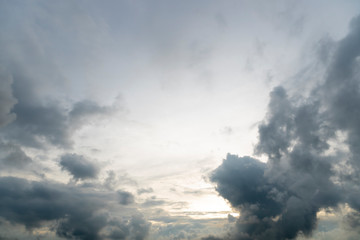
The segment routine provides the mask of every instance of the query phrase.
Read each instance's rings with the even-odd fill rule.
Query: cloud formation
[[[89,160],[87,160],[84,156],[76,154],[65,154],[63,155],[62,155],[59,163],[62,168],[62,169],[68,171],[76,180],[83,179],[81,180],[92,178],[96,178],[99,172],[99,166]]]
[[[360,187],[359,183],[360,157],[360,79],[359,71],[360,65],[360,17],[356,17],[351,21],[349,34],[336,44],[336,49],[328,62],[327,68],[323,79],[319,80],[317,86],[313,88],[308,97],[290,97],[284,87],[277,87],[271,92],[267,118],[259,125],[259,141],[255,149],[256,154],[265,154],[268,158],[268,162],[264,163],[249,157],[239,157],[229,154],[222,164],[211,174],[211,180],[216,184],[216,188],[220,195],[229,201],[233,207],[240,209],[241,215],[236,224],[236,230],[230,234],[229,239],[295,239],[299,234],[310,236],[316,227],[317,221],[317,213],[323,209],[335,209],[341,204],[347,204],[357,213],[350,215],[347,219],[350,226],[357,222],[356,216],[360,210]]]
[[[134,197],[131,193],[126,191],[119,190],[117,191],[119,202],[119,203],[123,205],[127,205],[133,203],[134,203]]]
[[[13,90],[13,96],[17,102],[12,109],[12,116],[17,116],[3,130],[3,136],[24,146],[36,148],[46,148],[49,144],[63,148],[69,148],[73,146],[72,134],[82,126],[89,123],[93,119],[100,116],[108,116],[118,110],[116,104],[108,106],[101,106],[95,102],[90,100],[85,100],[74,103],[69,110],[57,101],[53,100],[44,101],[39,99],[34,88],[35,84],[29,79],[17,75],[14,78],[13,86],[7,90],[8,96]]]
[[[56,223],[52,228],[59,237],[63,237],[67,239],[139,239],[143,239],[148,235],[150,224],[138,213],[134,215],[129,220],[112,217],[108,209],[106,197],[100,193],[90,192],[76,186],[70,186],[57,183],[30,181],[21,178],[11,177],[0,177],[0,216],[11,223],[24,225],[29,231],[44,225],[46,222],[55,221]],[[120,238],[120,229],[122,238]]]
[[[9,143],[1,143],[0,141],[0,166],[1,170],[19,170],[29,168],[29,165],[33,162],[31,158],[26,155],[24,151],[17,145],[16,145]]]

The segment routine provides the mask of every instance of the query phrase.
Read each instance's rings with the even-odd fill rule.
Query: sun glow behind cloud
[[[229,162],[227,153],[243,156],[254,156],[254,150],[264,155],[255,157],[263,162],[234,156],[256,173],[263,172],[269,158],[276,156],[283,164],[270,176],[261,176],[264,186],[259,186],[256,197],[260,199],[265,193],[268,206],[287,199],[283,189],[300,190],[298,181],[290,186],[276,178],[284,168],[290,171],[288,161],[295,156],[288,156],[307,135],[300,135],[290,140],[290,146],[275,153],[271,151],[284,132],[294,126],[301,127],[300,121],[278,129],[267,143],[262,139],[273,124],[266,125],[271,116],[281,116],[268,108],[268,102],[286,92],[293,109],[298,109],[297,101],[302,98],[314,98],[312,90],[329,74],[329,59],[333,58],[335,49],[348,34],[348,25],[360,8],[358,1],[317,1],[310,3],[303,1],[163,1],[63,1],[53,2],[38,0],[32,2],[16,0],[0,2],[0,28],[3,33],[0,40],[0,177],[0,238],[37,239],[60,239],[76,237],[80,239],[199,239],[211,235],[242,234],[234,230],[248,214],[255,214],[260,203],[235,193],[251,191],[259,179],[246,183],[248,171],[236,169],[239,174],[227,175],[220,171]],[[320,227],[314,238],[322,239],[333,231],[342,233],[339,209],[319,208]],[[335,159],[349,159],[342,154],[352,151],[347,140],[350,136],[342,130],[329,137],[330,148],[318,155]],[[343,174],[353,174],[354,168],[345,169],[349,161],[334,163],[332,183],[345,187]],[[238,203],[252,203],[243,207],[246,214],[239,214]],[[355,213],[346,220],[352,223],[357,219]],[[313,111],[311,116],[322,118],[321,112]],[[341,205],[344,216],[352,211]],[[280,111],[295,114],[284,105]],[[236,190],[230,195],[225,191],[229,186]],[[238,179],[245,181],[247,186],[236,185]],[[276,223],[282,217],[269,214]],[[324,135],[326,128],[316,122]],[[297,198],[290,198],[289,203],[297,203]],[[284,86],[276,91],[271,89],[278,85]],[[283,186],[269,187],[275,182]],[[220,167],[215,178],[213,171]],[[224,168],[228,174],[234,169]],[[215,189],[216,181],[221,188]]]

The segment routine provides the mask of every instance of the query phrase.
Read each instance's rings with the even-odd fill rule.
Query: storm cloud
[[[329,62],[323,78],[318,80],[318,85],[312,89],[309,96],[297,97],[289,96],[285,88],[280,86],[273,89],[270,95],[270,101],[266,118],[259,126],[259,141],[255,148],[255,154],[266,155],[268,159],[267,163],[248,157],[239,157],[232,155],[228,155],[221,165],[211,174],[211,180],[216,184],[216,188],[220,195],[229,201],[233,207],[240,209],[241,214],[236,223],[236,230],[230,234],[230,239],[295,239],[299,234],[310,236],[316,227],[317,221],[317,213],[324,209],[335,209],[341,204],[348,204],[354,211],[360,211],[359,197],[360,137],[360,77],[359,73],[360,65],[359,59],[360,53],[360,17],[356,17],[351,21],[349,34],[343,39],[335,44],[336,48]],[[358,212],[347,217],[349,226],[356,224]]]
[[[150,225],[139,213],[135,214],[130,220],[111,217],[110,213],[106,209],[107,205],[106,196],[100,193],[90,192],[75,186],[69,186],[57,183],[30,181],[21,178],[9,177],[0,177],[0,216],[9,222],[23,225],[29,230],[35,229],[43,225],[47,222],[56,221],[56,223],[51,229],[59,236],[68,239],[103,239],[107,237],[111,239],[143,239],[147,236]],[[122,238],[119,238],[118,228],[122,229]]]

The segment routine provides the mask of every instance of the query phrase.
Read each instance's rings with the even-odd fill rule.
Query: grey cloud
[[[74,178],[75,179],[83,179],[81,180],[92,178],[96,178],[99,172],[99,166],[92,162],[86,159],[84,156],[76,154],[65,154],[61,156],[61,159],[59,163],[62,167],[62,169],[63,169],[69,172]]]
[[[12,87],[11,89],[12,80],[11,76],[1,67],[0,68],[0,127],[1,127],[15,120],[17,116],[13,113],[11,111],[13,107],[16,103],[17,102],[12,93]]]
[[[155,191],[151,188],[141,188],[137,190],[137,193],[140,195],[146,193],[151,193]]]
[[[27,168],[31,164],[33,163],[32,159],[25,154],[20,147],[20,146],[14,144],[8,143],[0,143],[0,162],[1,170],[5,169],[8,170],[13,170],[17,169],[18,170]]]
[[[88,98],[74,103],[61,101],[59,99],[79,98],[80,92],[77,85],[82,86],[88,83],[88,79],[79,77],[74,81],[69,81],[67,70],[74,71],[73,66],[81,66],[85,59],[89,58],[97,46],[87,39],[106,39],[101,28],[93,20],[90,13],[85,13],[83,7],[77,3],[66,3],[48,4],[45,0],[34,3],[19,4],[17,0],[5,3],[1,2],[0,14],[7,21],[2,21],[1,30],[7,34],[0,37],[0,47],[2,54],[0,58],[0,126],[5,126],[0,133],[3,137],[27,147],[44,148],[49,144],[69,149],[73,145],[72,134],[85,124],[100,116],[108,115],[120,109],[116,102],[109,106],[102,106],[93,100]],[[69,66],[64,68],[59,66]]]
[[[41,103],[35,95],[33,87],[30,82],[32,80],[18,80],[18,76],[15,76],[13,85],[14,95],[19,102],[14,106],[13,111],[17,117],[15,121],[7,126],[3,129],[5,137],[14,141],[16,141],[23,145],[38,148],[43,147],[45,141],[54,145],[67,147],[71,146],[70,132],[68,131],[66,111],[60,107],[59,103],[53,102]]]
[[[324,64],[328,64],[334,52],[335,44],[334,40],[331,39],[330,36],[327,35],[325,36],[319,40],[315,49],[316,55],[317,53],[317,58]]]
[[[213,236],[209,236],[207,237],[201,238],[201,240],[223,240],[223,238],[221,238]]]
[[[107,171],[108,175],[104,182],[104,186],[108,189],[112,189],[113,190],[122,185],[132,185],[137,186],[137,182],[133,179],[124,171],[116,172],[112,170]]]
[[[92,191],[89,192],[75,186],[69,186],[57,183],[29,181],[20,178],[10,177],[0,177],[0,216],[11,223],[15,223],[23,225],[29,230],[35,229],[50,221],[55,221],[51,230],[55,232],[57,236],[69,239],[136,239],[140,240],[145,239],[149,231],[150,225],[143,217],[135,215],[130,221],[119,219],[111,218],[111,213],[107,211],[106,196]],[[124,238],[119,238],[114,234],[109,234],[123,224]],[[123,221],[127,222],[124,226]]]
[[[145,202],[140,205],[143,207],[150,207],[159,206],[163,205],[167,203],[165,200],[157,199],[156,196],[154,196],[152,197],[148,199],[147,198]]]
[[[111,170],[107,172],[108,174],[107,178],[105,179],[104,186],[108,189],[112,190],[113,189],[117,186],[118,182],[116,178],[116,173],[112,170]]]
[[[49,102],[45,104],[29,104],[20,99],[19,98],[19,103],[15,105],[13,111],[16,115],[17,119],[3,130],[6,138],[16,141],[25,146],[37,148],[44,148],[47,142],[53,145],[65,148],[69,148],[73,145],[72,136],[75,131],[92,119],[94,116],[102,114],[107,114],[111,111],[106,107],[102,107],[95,103],[86,101],[89,104],[95,109],[86,109],[78,110],[77,104],[83,104],[83,102],[79,102],[74,105],[76,113],[70,111],[70,114],[56,102]],[[107,109],[105,112],[104,108]]]
[[[345,227],[349,230],[353,231],[354,230],[358,232],[360,235],[360,213],[358,212],[350,212],[345,216],[343,221],[345,225]]]
[[[134,203],[134,198],[133,194],[132,194],[129,192],[124,191],[120,190],[117,191],[119,203],[123,205],[128,205]]]
[[[151,232],[151,239],[167,240],[170,239],[201,239],[202,236],[206,236],[218,234],[223,233],[225,229],[231,228],[234,224],[229,224],[226,219],[218,219],[206,218],[200,219],[187,216],[187,214],[192,215],[197,213],[192,213],[184,212],[178,215],[170,214],[163,210],[158,209],[150,216],[152,216],[150,220],[157,222],[161,222],[161,224],[157,224],[152,227]]]
[[[186,223],[168,224],[164,226],[160,226],[157,230],[157,234],[163,238],[168,239],[180,240],[181,239],[196,239],[198,236],[199,231],[205,227],[204,225],[194,222],[190,223]]]
[[[14,101],[8,100],[8,106],[5,110],[11,108],[11,114],[8,116],[12,119],[11,123],[4,127],[1,134],[6,138],[19,143],[22,145],[35,148],[45,148],[48,143],[63,148],[70,148],[73,144],[72,137],[73,133],[84,125],[101,116],[108,116],[117,111],[121,110],[118,98],[113,105],[106,106],[102,106],[95,102],[90,100],[85,100],[76,102],[70,105],[70,109],[66,108],[65,104],[48,97],[45,101],[39,93],[39,83],[34,80],[31,75],[28,77],[24,71],[23,73],[20,66],[19,70],[13,74],[13,82],[11,86],[8,86],[9,90],[3,89],[3,92],[8,94],[7,98],[11,97],[11,90]]]
[[[230,222],[231,223],[236,221],[236,218],[230,214],[228,214],[228,222]]]
[[[324,79],[319,79],[316,86],[312,90],[309,97],[291,97],[283,87],[277,87],[270,93],[270,101],[266,118],[259,126],[259,141],[255,148],[255,153],[267,155],[268,159],[267,164],[248,157],[239,157],[232,155],[228,155],[221,165],[212,173],[211,179],[216,185],[217,191],[235,207],[240,209],[241,214],[236,223],[236,230],[230,233],[229,239],[294,239],[299,235],[310,236],[316,227],[317,221],[317,214],[321,209],[336,208],[341,204],[348,204],[357,213],[347,217],[349,226],[358,224],[356,216],[360,210],[359,192],[360,148],[360,117],[358,113],[360,108],[360,74],[359,69],[360,43],[360,16],[352,20],[350,33],[342,40],[336,43],[336,50],[326,60],[320,59],[326,66]]]
[[[18,240],[18,238],[12,238],[4,237],[0,236],[0,240]]]
[[[151,225],[150,223],[146,221],[142,215],[138,214],[137,215],[133,215],[129,220],[125,221],[120,221],[116,219],[110,222],[112,229],[108,237],[111,239],[128,240],[142,240],[146,238],[148,236]]]
[[[239,207],[243,205],[253,205],[257,214],[267,216],[276,216],[281,210],[281,205],[275,200],[269,197],[272,190],[277,187],[267,182],[264,176],[264,172],[267,165],[249,157],[239,158],[236,156],[229,154],[221,166],[214,171],[211,177],[211,181],[218,183],[216,190],[225,198],[229,200],[234,207]]]
[[[133,216],[130,221],[130,235],[129,239],[140,240],[142,240],[146,238],[149,232],[149,231],[151,224],[144,219],[141,215],[136,215],[138,216]]]
[[[69,188],[65,186],[56,184],[50,184],[39,182],[29,182],[23,179],[11,177],[2,177],[0,180],[0,215],[7,220],[13,223],[23,224],[28,229],[32,229],[40,226],[44,221],[61,220],[58,226],[56,226],[56,231],[59,236],[74,237],[81,239],[99,239],[99,230],[105,226],[104,219],[99,219],[96,215],[96,211],[102,207],[101,201],[87,197],[87,195],[75,189]]]
[[[118,96],[112,105],[106,106],[101,106],[95,102],[90,100],[85,100],[78,102],[75,103],[72,108],[68,115],[70,124],[75,129],[89,122],[89,120],[93,119],[95,117],[108,116],[121,109],[120,104],[119,106],[120,97]]]

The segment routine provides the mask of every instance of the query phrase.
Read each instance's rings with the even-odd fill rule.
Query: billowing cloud
[[[359,106],[359,20],[353,20],[350,34],[340,42],[336,40],[344,34],[343,24],[359,8],[357,3],[308,4],[283,1],[261,4],[256,1],[203,2],[123,1],[86,1],[50,3],[46,0],[30,1],[0,1],[0,34],[0,239],[77,239],[98,240],[118,239],[135,240],[202,239],[220,239],[219,234],[229,231],[224,239],[290,239],[303,234],[308,237],[316,227],[319,211],[332,210],[339,206],[350,212],[341,223],[357,234],[360,192],[359,185]],[[200,175],[210,172],[218,158],[225,153],[237,149],[249,154],[254,131],[247,128],[262,114],[266,88],[282,81],[298,66],[296,55],[323,34],[322,30],[330,31],[313,54],[318,57],[317,68],[326,68],[323,78],[313,83],[322,73],[312,75],[311,67],[305,70],[314,88],[300,97],[291,92],[291,79],[272,91],[268,114],[259,127],[259,141],[254,152],[267,156],[269,161],[265,163],[254,158],[231,155],[210,175],[219,192],[233,207],[233,211],[240,210],[241,216],[237,218]],[[126,119],[120,117],[119,90],[131,111]],[[328,18],[332,11],[338,14],[338,18]],[[294,76],[299,80],[305,73]],[[323,12],[315,11],[325,5]]]
[[[142,240],[146,238],[149,233],[150,228],[151,224],[145,220],[143,216],[138,214],[131,217],[131,219],[123,222],[115,221],[111,222],[113,228],[111,232],[108,236],[111,239],[121,239],[125,240],[127,239]]]
[[[61,159],[59,163],[63,169],[69,172],[74,178],[75,179],[83,179],[96,178],[99,172],[99,166],[84,157],[84,156],[76,154],[65,154],[61,156]]]
[[[284,87],[277,87],[271,92],[267,118],[259,125],[259,141],[255,149],[256,154],[265,154],[268,158],[268,162],[264,163],[249,157],[239,157],[232,155],[228,155],[221,165],[211,174],[211,180],[216,184],[216,188],[220,195],[229,201],[233,207],[240,209],[241,215],[237,222],[237,230],[231,233],[229,239],[295,239],[299,234],[310,236],[316,227],[317,221],[317,213],[323,209],[335,209],[341,204],[348,204],[356,213],[347,217],[347,221],[350,226],[356,225],[358,212],[360,208],[359,193],[360,187],[358,183],[360,166],[360,117],[358,113],[360,108],[360,77],[359,73],[360,39],[360,17],[352,19],[350,32],[345,38],[337,43],[335,52],[329,61],[324,79],[319,80],[317,85],[310,93],[308,97],[290,97]]]
[[[28,181],[24,179],[12,177],[0,177],[0,216],[11,223],[24,225],[29,230],[35,229],[43,225],[47,222],[56,221],[49,230],[55,231],[58,236],[68,239],[104,239],[109,235],[110,239],[119,239],[114,229],[123,228],[123,239],[143,239],[147,236],[150,225],[144,218],[137,213],[129,220],[111,217],[110,212],[107,211],[107,201],[106,196],[100,193],[88,192],[78,187],[64,185],[56,183],[44,182]]]

